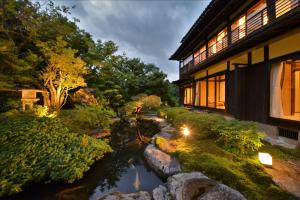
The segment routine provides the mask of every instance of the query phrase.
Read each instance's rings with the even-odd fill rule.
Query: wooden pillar
[[[206,70],[206,107],[208,107],[208,70]]]
[[[230,46],[232,42],[231,37],[232,39],[231,32],[231,26],[230,22],[228,22],[227,29],[227,45]]]
[[[267,11],[268,19],[268,23],[272,21],[276,18],[275,2],[274,0],[267,0]]]
[[[230,61],[227,61],[227,68],[225,78],[225,110],[228,114],[230,112],[229,105],[230,107],[230,102],[229,93],[230,89],[231,89],[229,84],[230,70]]]
[[[266,82],[264,85],[265,85],[265,89],[264,87],[265,93],[266,94],[265,97],[266,97],[265,102],[266,108],[264,117],[265,119],[263,120],[267,123],[269,118],[270,112],[270,73],[271,67],[269,59],[269,46],[267,45],[265,46],[264,47],[264,64],[265,62],[264,74]]]

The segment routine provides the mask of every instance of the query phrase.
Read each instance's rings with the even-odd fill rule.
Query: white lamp
[[[263,153],[259,152],[259,160],[263,165],[272,166],[272,156],[268,153]]]

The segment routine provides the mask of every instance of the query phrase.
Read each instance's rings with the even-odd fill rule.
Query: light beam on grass
[[[182,135],[186,137],[190,135],[190,131],[188,127],[184,126],[181,128],[181,133],[184,134]]]

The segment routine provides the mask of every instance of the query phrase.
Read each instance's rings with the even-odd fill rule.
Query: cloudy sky
[[[127,57],[138,57],[146,63],[154,63],[164,71],[168,76],[169,80],[173,81],[178,79],[178,63],[175,61],[169,61],[168,59],[172,53],[176,50],[180,43],[180,40],[189,29],[211,0],[53,0],[57,4],[62,4],[70,6],[74,5],[77,7],[72,11],[72,15],[80,20],[79,27],[92,34],[95,39],[108,40],[112,40],[118,44],[120,53],[126,52]]]

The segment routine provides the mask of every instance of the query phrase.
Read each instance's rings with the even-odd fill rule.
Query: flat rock
[[[205,179],[209,180],[209,178],[203,174],[199,172],[193,172],[189,173],[182,173],[176,174],[168,178],[167,182],[167,186],[169,191],[172,198],[178,200],[187,200],[185,199],[184,199],[183,195],[186,182],[193,179]]]
[[[146,148],[144,152],[144,155],[147,162],[153,169],[155,171],[161,176],[163,177],[167,177],[181,171],[181,169],[179,161],[174,157],[173,157],[166,153],[156,148],[153,144],[149,144]]]
[[[194,172],[190,173],[180,173],[172,176],[168,178],[167,185],[171,198],[177,200],[190,200],[194,199],[201,200],[245,200],[245,198],[242,194],[235,190],[225,185],[217,183],[216,181],[210,179],[203,174],[199,172]]]
[[[170,200],[169,192],[168,192],[167,188],[161,185],[158,186],[158,187],[154,189],[152,193],[153,199],[154,200]]]
[[[155,134],[152,138],[152,143],[154,144],[155,143],[155,139],[158,137],[160,137],[168,140],[173,138],[175,136],[169,133],[163,132],[159,132],[161,133]]]
[[[207,192],[198,198],[198,200],[246,200],[246,198],[239,192],[227,186],[222,184],[218,184]]]
[[[148,192],[140,191],[141,192],[126,194],[124,194],[120,192],[113,192],[97,200],[151,200],[152,198],[150,194]]]

